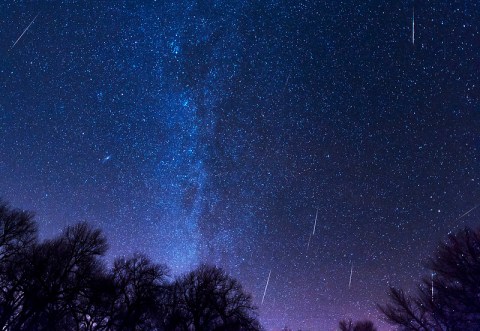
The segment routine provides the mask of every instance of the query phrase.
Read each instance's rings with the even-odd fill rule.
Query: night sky
[[[175,275],[185,272],[202,262],[218,264],[240,280],[255,299],[264,326],[273,331],[287,325],[294,329],[333,330],[341,318],[372,318],[382,331],[389,328],[380,320],[374,302],[385,302],[388,285],[410,288],[424,273],[421,265],[447,233],[478,224],[480,196],[480,3],[476,1],[362,1],[242,0],[168,1],[151,2],[131,1],[0,2],[0,196],[15,207],[35,211],[43,238],[59,234],[64,226],[85,220],[104,230],[110,242],[109,258],[138,251],[147,253],[154,261],[168,264]],[[270,270],[271,276],[262,306],[262,298]]]

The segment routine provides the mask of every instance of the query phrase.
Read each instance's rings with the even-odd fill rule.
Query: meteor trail
[[[38,13],[30,23],[25,29],[22,33],[14,43],[11,47],[10,50],[14,48],[15,46],[23,36],[30,27],[34,22],[38,16],[40,14]]]
[[[431,288],[431,299],[433,303],[434,297],[434,275],[436,274],[432,273]]]
[[[312,235],[316,234],[315,233],[316,227],[318,216],[318,207],[317,209],[314,223],[313,231]]]
[[[479,207],[480,207],[480,204],[478,204],[463,214],[455,220],[455,222],[459,220],[470,213],[471,212]]]
[[[261,303],[262,306],[264,301],[264,300],[268,286],[270,277],[271,275],[271,270],[270,270],[267,280],[263,295]]]
[[[415,42],[415,12],[413,7],[412,22],[412,43],[414,46]]]
[[[309,239],[307,245],[307,253],[308,251],[311,240],[312,236],[316,233],[315,232],[318,216],[318,207],[317,209],[314,223],[313,232],[310,234]]]
[[[352,278],[353,272],[353,264],[352,264],[350,273],[349,284],[349,290],[351,287]]]
[[[291,73],[289,73],[288,78],[287,76],[286,82],[284,86],[283,93],[284,93],[288,85],[288,82],[291,75]]]

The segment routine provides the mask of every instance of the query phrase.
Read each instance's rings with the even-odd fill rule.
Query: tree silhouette
[[[171,292],[171,308],[168,327],[177,330],[193,330],[197,331],[210,330],[259,330],[260,326],[256,319],[255,308],[252,303],[251,296],[245,293],[240,283],[226,274],[222,269],[212,266],[202,265],[195,270],[180,278],[173,284]]]
[[[99,230],[93,230],[87,224],[82,223],[66,229],[62,235],[52,240],[48,240],[36,246],[28,256],[28,263],[24,266],[26,277],[22,285],[23,294],[22,309],[12,326],[12,330],[52,330],[69,329],[72,324],[82,326],[90,318],[86,316],[85,308],[89,299],[89,295],[98,275],[103,271],[103,264],[99,259],[107,250],[106,240]]]
[[[110,325],[116,330],[156,330],[164,324],[165,306],[168,269],[166,266],[152,263],[146,256],[140,254],[136,254],[128,259],[119,258],[115,262],[111,277],[112,277],[115,292],[112,303],[112,322]]]
[[[375,331],[377,330],[374,326],[373,322],[368,320],[362,321],[358,321],[354,323],[350,320],[343,320],[339,322],[339,327],[340,331]]]
[[[109,270],[102,259],[107,249],[107,241],[101,231],[83,223],[68,227],[57,237],[39,242],[37,238],[37,230],[32,214],[14,209],[0,202],[0,329],[7,331],[29,330],[34,331],[68,330],[85,331],[156,331],[185,330],[191,331],[212,330],[260,330],[250,295],[246,294],[238,281],[230,277],[221,269],[208,266],[202,266],[172,282],[168,276],[168,268],[164,265],[155,263],[140,253],[128,258],[117,258]]]
[[[0,305],[0,327],[2,330],[7,329],[9,325],[13,323],[15,318],[19,313],[22,307],[23,294],[23,290],[22,286],[25,279],[29,276],[23,268],[30,252],[37,239],[37,229],[31,213],[13,209],[6,204],[0,201]]]
[[[425,265],[430,271],[430,277],[425,277],[414,295],[408,295],[404,290],[390,288],[390,302],[379,308],[384,314],[389,322],[406,330],[428,331],[433,330],[480,330],[480,230],[466,229],[450,236],[446,242],[441,243],[434,256]]]
[[[0,263],[12,256],[22,252],[33,244],[37,238],[37,228],[35,223],[33,220],[33,214],[28,212],[13,209],[0,200]]]

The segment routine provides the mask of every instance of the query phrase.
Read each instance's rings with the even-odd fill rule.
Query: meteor
[[[284,93],[287,88],[288,84],[291,74],[291,72],[290,72],[286,80],[286,82],[284,86],[283,93]]]
[[[312,237],[315,233],[316,227],[318,216],[318,207],[317,209],[314,223],[313,232],[310,234],[309,239],[307,245],[307,253],[308,251],[311,240]]]
[[[11,47],[10,50],[14,48],[15,46],[20,40],[30,27],[34,22],[39,15],[39,12],[30,23],[25,29],[22,33],[14,43]]]
[[[434,277],[435,273],[432,273],[431,286],[431,298],[433,304],[434,298]]]
[[[265,298],[265,297],[269,282],[269,281],[271,274],[271,270],[270,270],[267,280],[263,295],[261,303],[262,306]]]
[[[415,42],[415,12],[413,7],[412,22],[412,43],[414,46]]]
[[[480,207],[480,204],[478,204],[463,214],[455,220],[455,222],[459,220],[470,213],[471,212],[479,207]]]
[[[349,284],[349,290],[351,287],[352,278],[353,272],[353,262],[352,264],[350,273]]]
[[[316,227],[318,216],[318,209],[317,207],[316,214],[314,224],[312,235],[316,234],[315,233]]]

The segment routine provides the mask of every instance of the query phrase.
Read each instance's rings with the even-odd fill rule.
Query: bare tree
[[[24,277],[20,285],[22,293],[20,305],[21,309],[11,320],[5,329],[14,330],[43,330],[82,329],[82,319],[88,318],[82,315],[89,291],[96,278],[96,275],[102,272],[103,264],[98,258],[104,254],[107,248],[106,241],[100,230],[94,230],[84,223],[67,228],[61,236],[34,246],[27,256],[27,261],[22,267]]]
[[[33,214],[15,209],[0,201],[0,305],[0,327],[3,331],[13,320],[18,314],[22,307],[23,294],[23,290],[22,286],[27,275],[24,266],[26,264],[28,255],[37,241],[37,230],[36,225],[33,220]]]
[[[435,254],[425,265],[429,270],[429,276],[424,278],[422,282],[418,287],[416,293],[409,295],[400,289],[390,288],[390,302],[383,306],[378,306],[389,322],[406,330],[428,331],[433,330],[480,330],[480,230],[472,230],[467,228],[455,234],[449,236],[446,242],[441,243]]]
[[[0,263],[15,255],[22,252],[36,242],[37,238],[37,228],[35,223],[33,220],[33,214],[28,212],[13,209],[0,200]]]
[[[352,320],[343,320],[339,322],[339,325],[340,331],[377,331],[377,330],[374,326],[373,322],[368,320],[360,321],[353,323]]]
[[[251,296],[245,293],[240,283],[226,274],[222,269],[211,266],[203,265],[177,280],[173,286],[171,302],[172,308],[169,327],[176,329],[201,331],[206,330],[259,330],[260,326],[256,318],[256,308],[253,306]]]
[[[107,242],[101,231],[82,223],[66,228],[62,234],[52,239],[38,242],[36,227],[31,214],[13,209],[4,204],[0,204],[0,322],[0,329],[7,331],[29,330],[34,331],[61,330],[92,331],[180,330],[197,331],[207,330],[218,331],[261,330],[256,317],[256,309],[253,305],[250,295],[246,294],[238,281],[230,277],[221,269],[209,266],[202,266],[173,282],[168,283],[168,268],[164,265],[154,263],[144,255],[136,254],[129,258],[117,258],[112,267],[109,271],[102,260],[107,248]]]
[[[165,265],[155,264],[150,261],[146,256],[140,254],[136,254],[128,259],[119,258],[115,261],[112,276],[115,293],[112,303],[111,320],[110,326],[115,330],[158,330],[162,326],[164,322],[166,291],[168,269]]]

